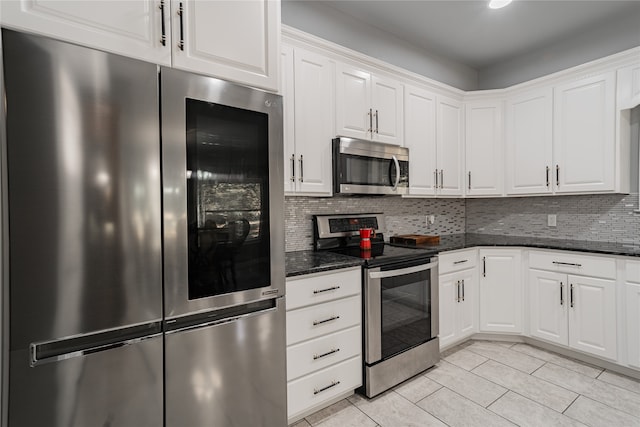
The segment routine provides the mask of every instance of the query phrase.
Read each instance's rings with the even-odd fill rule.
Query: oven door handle
[[[438,261],[406,268],[394,270],[390,270],[374,272],[369,272],[368,274],[371,279],[379,279],[398,276],[406,274],[410,274],[431,269],[438,265]]]

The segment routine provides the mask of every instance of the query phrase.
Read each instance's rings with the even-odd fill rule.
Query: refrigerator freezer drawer
[[[259,427],[286,426],[286,389],[285,322],[284,298],[278,298],[276,308],[261,311],[226,322],[167,333],[165,337],[166,368],[165,372],[166,402],[166,427],[201,426],[246,426]]]
[[[29,349],[13,351],[10,355],[9,426],[81,427],[92,426],[127,427],[156,427],[162,425],[162,406],[163,402],[162,377],[163,373],[162,336],[158,335],[135,343],[89,354],[31,367]]]

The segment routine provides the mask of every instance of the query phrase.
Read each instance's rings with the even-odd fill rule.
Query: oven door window
[[[431,339],[431,303],[430,299],[431,291],[430,269],[419,272],[381,279],[381,320],[382,324],[381,345],[382,356],[383,360]]]
[[[341,184],[363,185],[394,186],[397,174],[395,162],[390,159],[386,159],[345,154],[341,154],[340,157]],[[406,181],[406,177],[401,176],[406,169],[408,172],[408,162],[402,160],[400,163],[401,174],[400,183]]]
[[[189,299],[193,299],[270,286],[270,247],[268,166],[268,118],[266,114],[190,99],[186,99],[187,128],[187,208],[189,251],[188,259],[189,279]]]

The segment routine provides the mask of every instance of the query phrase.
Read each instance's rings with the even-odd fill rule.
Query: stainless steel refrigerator
[[[282,110],[280,97],[216,80],[42,37],[2,30],[5,107],[8,202],[5,212],[8,276],[3,291],[9,302],[8,393],[3,396],[10,426],[286,426],[286,395],[282,157]]]

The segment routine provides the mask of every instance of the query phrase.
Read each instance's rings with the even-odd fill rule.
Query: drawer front
[[[471,268],[475,268],[477,264],[477,249],[472,249],[470,250],[452,252],[447,252],[439,254],[439,273],[444,274]]]
[[[290,382],[287,387],[288,415],[289,419],[311,408],[321,404],[335,397],[355,389],[362,384],[362,359],[358,356],[315,373]]]
[[[287,345],[292,345],[299,342],[315,338],[357,325],[361,324],[361,299],[359,295],[343,299],[287,312]]]
[[[626,261],[626,279],[628,282],[639,283],[640,285],[640,261]]]
[[[343,270],[336,272],[321,274],[323,273],[287,279],[286,284],[287,310],[324,302],[361,293],[361,267],[356,267],[355,269]]]
[[[289,381],[345,360],[362,354],[361,339],[361,327],[357,326],[348,329],[295,345],[291,346],[287,348],[287,380]]]
[[[615,259],[604,257],[591,256],[573,253],[561,252],[553,252],[531,251],[529,255],[529,267],[533,268],[564,273],[595,277],[616,279],[616,266]]]

